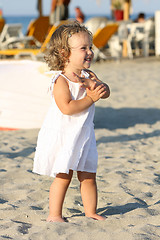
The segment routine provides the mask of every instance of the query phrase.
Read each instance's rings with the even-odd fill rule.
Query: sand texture
[[[96,221],[85,217],[79,189],[79,185],[75,172],[65,200],[63,215],[68,218],[69,223],[47,223],[45,220],[48,214],[48,202],[49,188],[53,179],[45,176],[40,176],[32,173],[33,160],[37,137],[38,129],[33,129],[13,131],[0,131],[0,137],[1,141],[0,148],[0,173],[1,177],[0,204],[0,239],[4,240],[9,239],[20,240],[24,239],[33,240],[140,240],[160,240],[160,61],[153,59],[140,60],[136,60],[117,62],[105,62],[93,64],[92,68],[97,74],[101,80],[107,82],[111,89],[111,97],[107,100],[101,100],[96,103],[95,126],[95,131],[99,156],[99,162],[97,174],[97,180],[99,200],[97,212],[107,217],[106,221]]]

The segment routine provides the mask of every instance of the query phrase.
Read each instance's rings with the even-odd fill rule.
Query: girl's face
[[[92,49],[92,44],[91,40],[89,36],[86,32],[79,32],[70,37],[68,41],[71,49],[71,52],[69,58],[69,62],[68,66],[69,66],[78,70],[81,70],[85,68],[89,68],[94,55]]]

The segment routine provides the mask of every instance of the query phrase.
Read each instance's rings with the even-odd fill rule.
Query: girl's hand
[[[101,82],[98,78],[95,73],[94,73],[90,70],[89,69],[85,69],[85,73],[86,71],[89,75],[89,77],[92,81]]]
[[[100,80],[98,78],[95,73],[88,69],[85,69],[85,71],[89,74],[89,78],[93,81],[96,82],[96,87],[100,85],[103,85],[104,89],[105,88],[103,96],[100,98],[103,98],[104,99],[109,97],[110,95],[110,91],[109,86],[105,83],[104,83]]]
[[[73,73],[74,76],[76,80],[80,85],[81,87],[88,88],[92,90],[95,88],[95,83],[98,83],[96,81],[89,78],[81,77],[80,78],[77,74]]]
[[[95,102],[99,100],[100,98],[104,98],[102,97],[106,94],[107,90],[106,92],[106,87],[102,84],[96,87],[96,83],[94,83],[95,85],[95,89],[93,90],[88,89],[88,88],[86,89],[87,95],[87,96],[91,98],[93,102]]]
[[[110,94],[110,90],[107,84],[103,83],[102,81],[98,79],[96,75],[91,71],[87,69],[84,70],[89,74],[89,78],[81,77],[80,78],[77,74],[73,73],[73,74],[75,77],[77,81],[78,83],[79,81],[80,86],[86,88],[86,89],[90,89],[92,91],[98,87],[99,86],[101,86],[101,88],[99,88],[104,90],[104,93],[101,98],[106,99],[104,98],[108,98]]]

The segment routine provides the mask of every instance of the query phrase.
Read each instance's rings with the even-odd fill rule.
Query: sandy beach
[[[96,221],[85,217],[79,189],[79,185],[75,172],[65,200],[63,215],[68,218],[68,223],[47,223],[45,220],[48,214],[49,187],[53,179],[46,176],[41,176],[32,173],[33,160],[37,136],[39,129],[23,129],[15,131],[0,131],[0,169],[1,179],[0,202],[0,239],[29,240],[132,240],[160,240],[160,170],[159,166],[160,154],[160,60],[153,58],[145,58],[147,59],[125,60],[120,62],[114,61],[107,61],[93,64],[91,69],[96,72],[99,78],[110,86],[111,90],[111,95],[109,99],[105,100],[101,100],[96,103],[95,126],[95,131],[99,156],[99,162],[97,176],[98,194],[99,198],[97,212],[102,215],[108,218],[104,221]]]

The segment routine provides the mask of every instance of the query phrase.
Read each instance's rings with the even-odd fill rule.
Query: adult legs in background
[[[78,178],[80,182],[80,187],[82,199],[83,204],[85,213],[86,216],[92,218],[96,220],[104,220],[107,219],[101,216],[96,213],[97,203],[97,197],[98,199],[97,193],[96,176],[96,174],[94,173],[84,172],[80,172],[80,170],[77,174]]]
[[[73,172],[71,169],[68,174],[61,173],[57,175],[52,184],[50,188],[49,201],[49,215],[47,219],[48,222],[65,222],[65,221],[62,216],[62,209],[64,200],[66,193],[67,190],[72,178]]]

